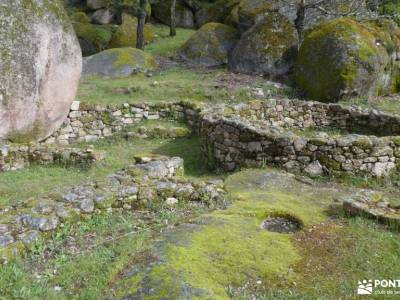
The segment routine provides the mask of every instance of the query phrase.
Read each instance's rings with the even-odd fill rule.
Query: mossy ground
[[[0,299],[111,299],[139,290],[144,281],[140,273],[130,273],[136,266],[154,261],[150,255],[161,240],[164,263],[150,269],[146,281],[157,288],[157,294],[147,299],[180,299],[181,287],[190,287],[186,291],[197,292],[197,298],[214,299],[341,299],[354,298],[358,280],[366,278],[397,278],[400,270],[398,263],[400,256],[399,234],[369,220],[345,218],[338,209],[335,200],[339,195],[348,193],[354,187],[371,188],[387,193],[399,201],[393,184],[388,190],[387,182],[365,178],[318,178],[309,185],[300,182],[291,177],[267,176],[271,170],[245,170],[232,174],[223,174],[229,198],[233,202],[227,209],[210,212],[198,207],[179,206],[173,207],[156,206],[145,212],[118,212],[96,215],[75,225],[67,225],[51,234],[48,240],[38,242],[24,258],[19,258],[0,268]],[[178,139],[124,140],[121,135],[114,138],[94,143],[93,148],[107,151],[106,160],[86,171],[70,168],[32,166],[24,170],[0,174],[0,206],[6,206],[88,180],[96,180],[129,164],[137,153],[160,154],[183,157],[185,162],[185,176],[195,180],[215,177],[201,160],[199,140],[193,136]],[[180,65],[173,68],[163,68],[151,78],[140,75],[124,79],[88,79],[83,82],[77,99],[90,104],[113,104],[127,102],[174,100],[244,101],[251,100],[248,86],[270,89],[260,77],[232,77],[224,69],[194,70]],[[305,227],[302,232],[294,234],[281,234],[264,231],[260,226],[265,217],[274,213],[286,213],[301,219]],[[167,38],[167,27],[159,27],[160,39],[147,47],[147,51],[157,55],[171,56],[193,31],[178,31],[177,39]],[[181,227],[182,222],[197,224],[194,228]],[[161,122],[145,124],[150,127]],[[392,112],[400,112],[396,105]],[[87,143],[74,146],[87,147]]]
[[[47,194],[58,188],[71,186],[77,184],[85,180],[96,180],[120,169],[126,165],[133,162],[135,154],[158,154],[174,156],[179,156],[185,159],[185,172],[188,177],[197,177],[208,174],[206,168],[198,158],[200,157],[200,145],[198,139],[192,136],[176,139],[160,139],[127,141],[119,137],[112,139],[100,141],[92,144],[94,149],[101,150],[106,152],[106,157],[104,161],[98,163],[92,168],[87,170],[83,170],[76,168],[65,168],[54,166],[34,166],[18,171],[0,174],[0,207],[11,205],[30,197],[35,197]],[[86,143],[74,146],[83,147],[87,147]],[[165,126],[172,126],[169,122]],[[158,126],[163,123],[157,122]]]
[[[178,299],[186,297],[190,299],[281,299],[345,299],[354,297],[358,278],[382,276],[386,273],[394,277],[399,268],[393,264],[400,256],[400,252],[396,250],[399,235],[369,221],[360,219],[347,220],[339,212],[332,209],[336,199],[350,192],[329,184],[311,187],[296,181],[293,177],[280,176],[276,171],[260,170],[246,170],[227,177],[226,187],[234,204],[226,209],[207,214],[193,221],[194,227],[178,227],[175,234],[166,234],[152,251],[146,254],[151,256],[161,257],[161,264],[153,263],[152,270],[125,274],[120,282],[116,282],[117,295],[136,295],[141,292],[144,299],[161,299],[162,297]],[[260,226],[262,222],[269,214],[285,213],[296,217],[303,221],[305,227],[303,231],[296,234],[281,234],[264,231]],[[154,287],[153,292],[147,293],[142,290],[147,283]],[[367,266],[363,265],[365,258],[371,256]],[[370,246],[374,243],[380,243],[378,247]]]

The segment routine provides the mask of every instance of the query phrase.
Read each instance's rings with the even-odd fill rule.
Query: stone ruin
[[[136,157],[135,162],[128,165],[123,169],[107,176],[101,183],[89,181],[79,185],[55,191],[48,195],[40,198],[31,198],[10,208],[0,209],[0,265],[16,255],[24,253],[25,249],[41,237],[45,238],[47,233],[61,227],[65,223],[74,223],[101,211],[144,209],[147,202],[154,202],[159,201],[171,206],[175,205],[179,202],[190,202],[196,205],[210,205],[224,201],[224,192],[222,188],[222,181],[192,182],[180,176],[184,173],[183,159],[176,157],[153,156],[151,157]]]
[[[287,169],[305,171],[313,175],[320,175],[324,173],[343,172],[355,174],[367,174],[379,177],[388,176],[400,163],[400,118],[396,116],[374,110],[362,109],[358,107],[346,107],[336,104],[324,104],[316,102],[282,99],[271,99],[264,101],[254,101],[247,104],[237,105],[223,111],[205,115],[202,120],[200,128],[200,134],[202,141],[202,151],[209,164],[225,171],[232,171],[240,167],[271,165],[270,164],[282,166]],[[313,128],[320,130],[333,128],[342,130],[346,133],[336,136],[330,136],[326,133],[319,133],[312,137],[302,136],[301,131]]]
[[[241,167],[261,167],[265,165],[277,165],[287,169],[305,172],[311,175],[320,175],[338,172],[383,177],[387,176],[399,166],[400,150],[400,117],[374,110],[357,107],[347,107],[337,104],[326,104],[317,102],[283,99],[254,100],[246,104],[229,105],[225,104],[209,105],[191,103],[179,101],[175,102],[122,104],[114,106],[86,105],[76,101],[72,104],[70,112],[62,127],[51,136],[40,143],[40,147],[34,146],[27,148],[15,146],[8,146],[12,151],[0,152],[0,164],[2,170],[10,170],[26,165],[22,162],[37,157],[48,157],[49,151],[57,153],[67,151],[71,152],[70,146],[77,142],[92,142],[118,134],[130,125],[146,120],[166,119],[184,121],[200,136],[203,156],[210,167],[226,171],[232,171]],[[78,156],[94,161],[105,156],[99,153],[89,154],[81,149]],[[46,163],[45,159],[39,159],[35,162]],[[306,131],[317,131],[313,136]],[[330,130],[336,131],[333,135],[328,134]],[[27,155],[34,151],[37,155]],[[17,166],[11,166],[14,160]],[[49,162],[58,160],[51,158]],[[24,149],[28,154],[23,155]]]

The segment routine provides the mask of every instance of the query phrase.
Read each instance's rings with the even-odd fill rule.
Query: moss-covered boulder
[[[275,8],[276,4],[280,1],[262,0],[242,0],[238,6],[237,10],[238,18],[238,25],[240,30],[244,32],[253,26],[256,22],[258,17],[259,17]]]
[[[11,0],[1,0],[0,14],[0,139],[7,139],[22,141],[27,141],[43,139],[49,135],[61,125],[65,119],[76,93],[80,76],[82,60],[79,45],[62,3],[58,1]]]
[[[109,44],[107,48],[131,47],[135,47],[137,39],[137,19],[129,15],[124,15],[122,25],[118,27]],[[150,24],[146,24],[144,32],[146,44],[155,40],[155,34]]]
[[[192,63],[199,64],[205,66],[214,66],[226,64],[228,60],[228,55],[234,47],[238,41],[240,36],[237,30],[230,26],[218,23],[208,23],[200,28],[181,48],[179,51],[179,56],[183,59]]]
[[[281,76],[289,72],[293,65],[297,52],[298,38],[297,31],[288,19],[278,13],[272,13],[243,34],[239,42],[229,57],[229,67],[232,71],[241,73],[267,75],[273,77]]]
[[[295,68],[295,75],[298,86],[305,91],[310,98],[322,101],[336,101],[342,98],[377,95],[390,91],[398,90],[398,67],[396,62],[399,45],[399,28],[393,23],[389,21],[381,21],[360,23],[348,18],[342,18],[320,24],[317,28],[307,35],[300,49]]]
[[[196,25],[199,27],[211,22],[231,24],[230,18],[232,10],[240,3],[240,0],[218,0],[214,2],[206,2],[202,3],[202,7],[197,11],[195,15]]]
[[[150,54],[135,48],[119,48],[106,50],[92,56],[85,58],[83,62],[83,75],[97,75],[111,77],[126,77],[141,72],[145,72],[153,70],[156,66],[156,62],[153,56]]]
[[[104,9],[100,9],[94,12],[91,16],[91,22],[95,24],[104,25],[110,24],[111,23],[116,19],[116,15],[115,11],[111,9],[106,8]]]
[[[85,23],[90,23],[90,19],[88,15],[84,12],[80,11],[78,12],[74,12],[70,14],[70,18],[72,22]]]
[[[99,52],[107,48],[110,42],[113,37],[115,31],[117,30],[118,26],[114,25],[97,25],[86,22],[74,22],[73,25],[81,47],[83,56],[89,56]]]
[[[87,0],[87,5],[89,9],[94,10],[95,10],[108,7],[112,1],[113,0]]]
[[[178,27],[189,28],[194,28],[195,26],[194,15],[191,9],[185,5],[183,0],[177,0],[176,5],[176,24]],[[171,0],[164,0],[158,2],[153,6],[152,13],[154,17],[159,21],[165,24],[170,25],[170,12]]]
[[[122,10],[128,12],[133,15],[137,15],[138,11],[139,13],[140,4],[140,0],[118,0],[121,1]],[[152,8],[150,2],[152,1],[148,1],[146,8],[145,7],[147,17],[150,17],[152,13]]]

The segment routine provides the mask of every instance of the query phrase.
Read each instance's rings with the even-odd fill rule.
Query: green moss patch
[[[107,48],[133,47],[136,47],[137,35],[137,19],[133,17],[128,15],[124,15],[123,22],[118,28],[112,38]],[[146,24],[144,31],[144,35],[146,43],[149,43],[155,40],[155,35],[152,29],[151,25]]]
[[[359,23],[349,18],[342,18],[332,21],[324,22],[307,35],[300,49],[296,64],[296,80],[298,84],[312,99],[326,101],[336,101],[341,98],[348,98],[355,95],[374,95],[388,88],[381,84],[386,68],[389,63],[389,57],[386,48],[376,41],[384,36],[380,27],[376,25]],[[387,35],[381,43],[387,44],[393,40]]]
[[[194,221],[192,226],[183,225],[161,238],[162,242],[157,244],[154,251],[158,254],[150,254],[161,258],[150,271],[139,271],[133,276],[123,277],[116,294],[134,296],[143,293],[151,299],[168,298],[213,299],[231,299],[229,291],[248,285],[263,290],[275,289],[281,281],[292,283],[296,281],[296,274],[290,271],[291,267],[300,261],[301,257],[295,245],[293,235],[268,232],[260,226],[268,216],[290,216],[308,227],[323,221],[327,218],[326,210],[333,197],[333,193],[327,190],[315,191],[298,182],[292,177],[274,171],[258,170],[246,170],[230,176],[226,181],[226,188],[234,202],[229,208],[208,214]],[[151,285],[154,289],[149,293],[143,288]]]

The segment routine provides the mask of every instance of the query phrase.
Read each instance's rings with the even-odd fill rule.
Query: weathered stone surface
[[[91,15],[91,19],[93,23],[103,25],[110,24],[113,20],[115,16],[114,12],[110,9],[100,9],[96,11]]]
[[[1,2],[0,17],[0,139],[10,139],[16,141],[32,141],[45,138],[61,125],[67,115],[71,104],[75,96],[81,72],[81,58],[79,45],[72,27],[69,22],[61,3],[57,1],[39,1],[5,0]]]
[[[30,231],[23,233],[19,235],[18,234],[18,239],[22,241],[26,246],[29,246],[36,242],[39,238],[40,236],[40,232],[35,230],[30,230]]]
[[[304,169],[304,172],[310,176],[319,176],[323,175],[323,169],[319,161],[315,161],[311,163]]]
[[[223,23],[236,26],[237,22],[235,17],[231,18],[231,13],[240,2],[240,0],[218,0],[214,2],[203,2],[200,9],[196,11],[195,16],[196,24],[199,28],[210,22]]]
[[[109,1],[107,0],[87,0],[87,5],[89,9],[96,10],[107,7],[109,5]]]
[[[84,213],[92,213],[94,210],[94,204],[93,200],[89,198],[84,198],[80,203],[80,210]]]
[[[72,23],[81,47],[83,57],[84,56],[89,56],[97,53],[102,51],[107,48],[113,36],[114,31],[116,31],[116,25],[102,25],[92,24],[87,21],[76,21]]]
[[[280,165],[290,170],[303,171],[312,176],[340,172],[344,172],[352,174],[365,174],[376,177],[387,177],[398,165],[397,155],[399,146],[395,143],[400,133],[400,127],[392,125],[400,123],[400,118],[384,113],[379,114],[380,118],[376,121],[376,115],[372,110],[306,101],[279,99],[273,99],[260,102],[251,102],[246,105],[230,106],[223,111],[232,111],[226,115],[222,112],[216,112],[210,111],[208,115],[203,113],[200,129],[200,135],[202,139],[202,150],[209,166],[223,170],[231,171],[243,166],[256,166],[261,167],[267,164]],[[321,132],[324,127],[330,127],[347,131],[342,134],[329,134],[325,132]],[[307,128],[313,129],[308,135],[302,135],[301,131]],[[358,133],[372,132],[380,136],[365,136]],[[358,134],[348,134],[349,131]]]
[[[83,67],[83,75],[98,75],[112,77],[126,77],[137,73],[150,71],[155,68],[156,64],[154,57],[150,54],[135,48],[120,48],[116,49],[109,49],[89,57],[84,58]]]
[[[110,42],[107,47],[108,48],[132,47],[136,47],[137,35],[137,19],[129,15],[124,14],[122,19],[123,19],[122,23],[115,32]],[[147,24],[146,23],[144,31],[145,43],[151,43],[155,38],[155,34],[153,30],[151,25]]]
[[[399,209],[393,208],[391,207],[389,202],[382,198],[379,202],[374,201],[371,197],[373,195],[365,195],[365,193],[361,196],[358,194],[351,198],[349,197],[345,198],[343,202],[343,208],[345,212],[353,216],[364,216],[381,222],[398,229],[400,225],[400,213]]]
[[[180,48],[179,53],[180,58],[193,63],[205,66],[215,66],[225,64],[228,62],[228,55],[239,40],[239,35],[236,29],[230,26],[218,23],[208,23],[203,26]]]
[[[36,230],[39,230],[44,232],[49,231],[56,229],[59,224],[59,219],[55,216],[47,216],[23,215],[22,217],[21,215],[21,220],[22,224]]]
[[[14,242],[14,238],[10,235],[6,234],[8,235],[1,235],[0,233],[0,248],[5,247],[10,244]]]
[[[108,176],[105,181],[97,182],[88,181],[83,184],[52,193],[43,199],[27,199],[23,205],[18,205],[14,208],[0,209],[0,248],[19,247],[23,249],[30,246],[41,237],[45,239],[48,235],[47,232],[54,230],[63,224],[77,222],[90,215],[101,210],[109,212],[115,209],[129,210],[134,209],[144,209],[154,205],[157,200],[172,206],[180,202],[196,201],[196,205],[212,205],[214,201],[223,200],[223,191],[220,184],[211,182],[195,184],[179,176],[183,171],[183,160],[178,157],[150,156],[137,159],[137,170],[133,166],[129,166]],[[1,263],[7,258],[13,257],[18,252],[0,251]],[[161,170],[161,174],[153,173]]]
[[[12,145],[5,145],[0,153],[0,171],[6,171],[17,170],[32,165],[50,165],[50,164],[69,167],[68,166],[80,167],[84,169],[90,167],[94,162],[103,160],[105,156],[104,152],[99,152],[92,149],[66,148],[57,148],[44,145],[28,146]]]
[[[397,87],[395,83],[398,67],[395,62],[400,44],[400,29],[394,24],[389,21],[364,22],[360,23],[347,18],[335,20],[323,23],[307,35],[302,45],[296,62],[295,75],[297,83],[306,93],[310,98],[321,101],[336,101],[342,98],[348,98],[356,96],[371,96],[386,92],[396,91]],[[390,48],[386,47],[390,43]]]
[[[178,27],[191,28],[195,27],[194,15],[192,11],[184,4],[183,0],[177,0],[176,5],[176,24]],[[164,0],[156,3],[153,7],[153,16],[158,20],[165,24],[170,25],[170,19],[171,13],[170,15],[171,0]]]
[[[229,58],[229,67],[231,71],[242,73],[267,75],[273,77],[284,75],[288,73],[292,67],[294,63],[297,51],[298,39],[297,32],[292,24],[285,17],[278,13],[271,13],[248,31],[243,34],[240,40],[232,52]]]

